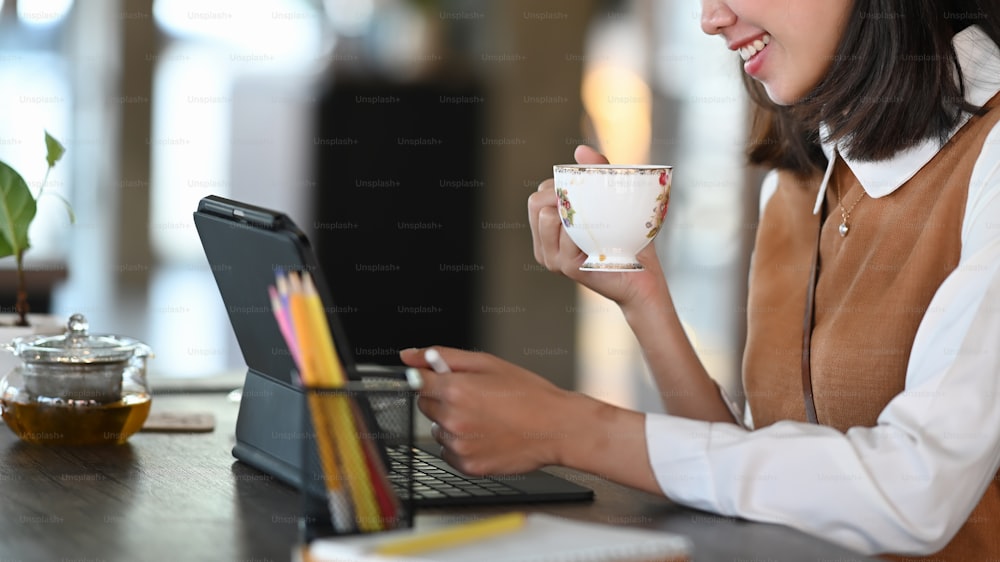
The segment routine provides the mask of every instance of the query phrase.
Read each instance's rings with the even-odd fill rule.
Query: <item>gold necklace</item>
[[[848,209],[845,210],[841,197],[840,186],[838,181],[837,184],[837,190],[838,204],[840,208],[842,217],[842,221],[838,229],[839,232],[842,237],[846,237],[850,228],[848,221],[850,214],[861,200],[863,199],[866,193],[863,187],[861,194]]]

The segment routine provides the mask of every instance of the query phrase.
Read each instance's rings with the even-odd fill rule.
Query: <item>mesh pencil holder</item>
[[[350,382],[338,389],[303,387],[302,425],[305,445],[302,449],[301,495],[303,504],[300,530],[305,543],[320,537],[374,532],[413,526],[413,452],[416,391],[403,381],[374,378]]]

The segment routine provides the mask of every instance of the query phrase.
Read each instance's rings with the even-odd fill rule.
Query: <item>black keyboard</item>
[[[521,496],[522,492],[495,477],[476,477],[463,474],[448,464],[444,460],[418,448],[412,448],[413,503],[420,506],[451,505],[477,503],[501,503],[512,500],[514,496]],[[406,498],[406,452],[391,448],[388,452],[392,467],[388,476],[401,498]]]

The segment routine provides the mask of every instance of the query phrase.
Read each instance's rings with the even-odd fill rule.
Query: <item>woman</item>
[[[943,561],[1000,558],[997,519],[1000,514],[1000,407],[1000,156],[1000,3],[996,0],[825,0],[819,3],[766,0],[702,0],[702,27],[740,55],[758,113],[749,153],[751,163],[773,168],[762,189],[761,214],[751,269],[743,379],[747,397],[745,411],[732,408],[705,371],[679,323],[655,250],[648,246],[641,255],[645,273],[578,272],[583,256],[560,229],[551,179],[543,183],[528,204],[536,260],[618,303],[638,340],[670,416],[626,411],[555,387],[539,377],[490,355],[441,348],[456,375],[427,372],[420,407],[437,424],[433,432],[451,463],[472,473],[523,471],[554,463],[605,475],[618,482],[721,514],[790,525],[867,553],[933,556]],[[574,155],[581,164],[605,161],[594,150],[581,146]],[[420,350],[406,350],[401,356],[408,365],[427,368]]]

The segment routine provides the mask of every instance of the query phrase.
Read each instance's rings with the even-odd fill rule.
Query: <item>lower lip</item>
[[[758,52],[752,57],[744,63],[744,69],[746,73],[754,77],[758,76],[764,63],[764,60],[769,47],[765,45],[765,48]]]

